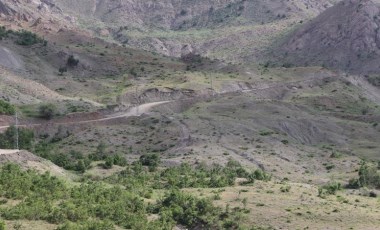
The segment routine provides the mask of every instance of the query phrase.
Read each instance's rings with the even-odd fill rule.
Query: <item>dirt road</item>
[[[8,150],[0,149],[0,155],[7,155],[14,154],[19,152],[19,150]]]
[[[59,122],[53,124],[60,125],[81,124],[93,123],[98,122],[111,120],[119,118],[127,117],[140,116],[148,112],[154,107],[171,102],[172,101],[162,101],[158,102],[146,103],[138,106],[132,107],[125,112],[122,112],[116,113],[104,118],[87,120],[81,121]],[[19,127],[33,127],[43,125],[42,123],[36,123],[38,124],[19,125]],[[8,128],[11,126],[0,126],[0,130],[3,130]]]

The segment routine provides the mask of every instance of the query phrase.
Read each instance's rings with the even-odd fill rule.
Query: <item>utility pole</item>
[[[136,105],[137,103],[136,108],[136,116],[138,116],[139,109],[138,105],[139,106],[138,91],[138,86],[136,86],[135,91]]]
[[[210,83],[211,85],[212,95],[215,96],[215,93],[213,85],[213,77],[211,73],[210,76]]]
[[[15,115],[16,117],[16,126],[15,124],[16,132],[16,149],[19,150],[19,137],[18,122],[18,115],[17,110]]]

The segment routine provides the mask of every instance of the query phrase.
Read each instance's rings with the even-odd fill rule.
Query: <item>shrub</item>
[[[72,55],[71,54],[67,60],[67,65],[71,67],[74,67],[78,65],[79,64],[79,60],[77,59]]]
[[[100,142],[97,147],[95,153],[91,154],[90,153],[89,159],[93,160],[94,161],[102,160],[106,159],[106,149],[107,147],[105,143],[104,142]]]
[[[195,228],[197,226],[204,226],[204,229],[212,229],[213,219],[212,217],[217,215],[219,209],[213,206],[210,200],[206,199],[199,199],[192,196],[184,193],[178,190],[172,190],[171,192],[166,194],[163,200],[159,202],[157,206],[159,211],[168,215],[178,223],[187,226],[191,228]]]
[[[121,166],[123,167],[127,165],[127,160],[125,159],[126,158],[120,155],[114,155],[113,158],[113,163],[116,165]]]
[[[111,169],[113,167],[114,163],[114,158],[110,156],[109,155],[106,159],[105,163],[103,164],[103,168],[106,169]]]
[[[49,119],[53,118],[56,112],[56,108],[55,105],[51,104],[42,104],[44,105],[40,105],[38,111],[39,109],[39,115],[40,117],[45,119]]]
[[[141,156],[139,160],[141,164],[145,166],[149,166],[151,169],[155,169],[160,163],[160,158],[158,154],[145,154]]]
[[[335,195],[337,191],[341,190],[342,188],[341,184],[337,182],[331,182],[327,184],[320,187],[319,186],[318,192],[318,196],[323,198],[324,197],[327,195]]]
[[[15,107],[9,103],[5,101],[1,100],[0,101],[0,115],[11,115],[15,114]]]
[[[362,162],[358,173],[359,175],[358,183],[360,187],[364,187],[375,188],[380,189],[380,174],[378,171],[377,167],[372,165],[368,165],[366,162]]]
[[[287,140],[282,140],[281,142],[285,145],[289,144],[289,141]]]
[[[20,31],[14,33],[18,36],[18,39],[16,40],[16,44],[24,46],[28,46],[33,45],[38,43],[42,43],[44,40],[39,37],[35,34],[29,31],[24,30],[20,30]]]
[[[67,72],[67,68],[65,67],[60,67],[58,71],[59,71],[59,75],[63,76],[63,73]]]
[[[285,185],[281,187],[280,190],[281,192],[286,193],[290,191],[291,187],[290,185]]]
[[[6,26],[0,26],[0,40],[2,40],[2,39],[7,37],[9,33],[9,31],[4,27]]]
[[[79,172],[84,173],[86,171],[87,167],[84,161],[85,160],[79,160],[76,165],[75,170]]]
[[[266,173],[262,170],[260,169],[256,169],[258,170],[255,170],[253,174],[254,174],[254,178],[258,180],[266,181],[270,181],[271,179],[271,175]]]

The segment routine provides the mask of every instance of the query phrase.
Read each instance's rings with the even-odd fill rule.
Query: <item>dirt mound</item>
[[[361,73],[365,72],[370,73],[376,73],[380,72],[380,66],[378,65],[380,58],[380,7],[372,1],[368,0],[345,0],[330,8],[316,18],[299,29],[288,37],[274,54],[279,54],[282,64],[303,66],[304,65],[318,65],[347,70],[352,72]]]
[[[4,150],[0,149],[0,165],[8,163],[14,163],[19,165],[24,169],[33,169],[38,171],[39,172],[44,172],[49,171],[52,175],[61,177],[65,176],[66,172],[61,168],[48,161],[44,159],[34,155],[31,153],[27,151],[21,150],[22,151],[16,150]]]

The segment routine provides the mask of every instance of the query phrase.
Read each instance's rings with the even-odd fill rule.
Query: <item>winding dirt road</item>
[[[170,101],[161,101],[159,102],[155,102],[147,103],[137,106],[129,108],[126,112],[122,112],[116,113],[104,118],[87,120],[81,121],[59,122],[55,122],[52,124],[59,125],[83,124],[85,124],[111,120],[119,118],[128,117],[140,116],[148,112],[153,108],[160,105],[166,104],[172,102]],[[30,124],[26,125],[24,124],[17,126],[20,127],[33,127],[40,126],[45,124],[47,123],[38,123],[34,124]],[[8,128],[11,126],[7,125],[9,126],[0,126],[0,130],[3,130]]]

